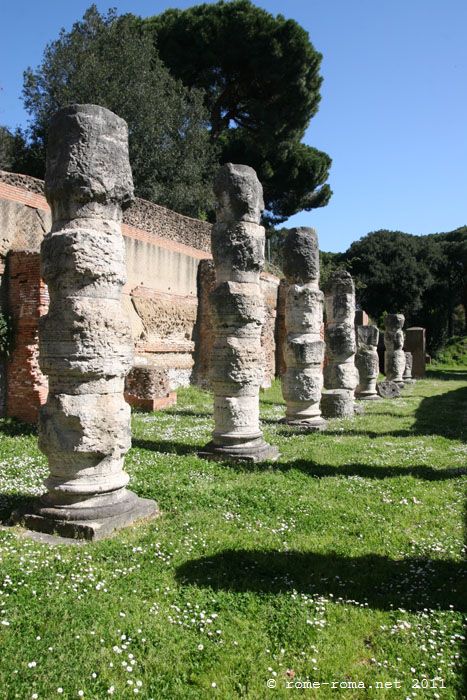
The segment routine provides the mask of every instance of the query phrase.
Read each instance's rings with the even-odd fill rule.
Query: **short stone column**
[[[324,372],[324,385],[325,389],[322,396],[321,406],[324,417],[329,418],[352,417],[355,412],[354,392],[358,382],[357,370],[355,366],[355,358],[356,346],[354,322],[355,312],[355,287],[351,276],[346,270],[337,270],[329,279],[325,289],[325,303],[326,317],[325,338],[326,348]]]
[[[286,404],[285,422],[311,432],[325,429],[326,422],[321,415],[320,404],[323,382],[324,343],[320,334],[323,321],[323,294],[319,287],[319,250],[316,232],[310,228],[294,228],[289,231],[284,244],[284,272],[288,285],[286,295],[285,317],[286,337],[284,344],[284,355],[286,363],[286,370],[282,377],[282,391]]]
[[[405,386],[404,385],[403,375],[406,362],[405,354],[403,350],[404,342],[404,334],[402,329],[404,324],[405,318],[403,314],[388,314],[385,319],[385,331],[384,335],[385,351],[385,373],[387,381],[393,381],[401,387]]]
[[[411,384],[416,383],[412,376],[413,360],[413,356],[411,352],[405,352],[405,366],[403,374],[403,378],[404,384]]]
[[[265,230],[259,224],[261,212],[264,208],[262,188],[254,170],[247,166],[228,163],[219,170],[214,188],[218,202],[217,221],[212,230],[212,250],[216,275],[216,285],[210,296],[215,341],[213,346],[210,373],[210,381],[214,396],[214,417],[215,425],[212,441],[199,453],[202,457],[246,461],[277,460],[278,450],[264,441],[259,422],[259,392],[264,372],[264,361],[261,343],[261,332],[265,316],[265,310],[260,288],[260,273],[264,264]]]
[[[128,156],[128,135],[126,123],[107,109],[93,105],[73,105],[57,112],[50,125],[45,183],[45,192],[52,211],[53,223],[41,246],[42,275],[49,288],[50,302],[48,313],[40,319],[39,344],[41,369],[49,378],[49,395],[39,417],[39,446],[48,459],[50,473],[45,483],[47,491],[38,504],[36,512],[21,518],[29,528],[66,536],[97,539],[137,519],[156,514],[156,502],[139,498],[125,487],[130,479],[123,469],[124,457],[131,444],[130,408],[124,399],[124,378],[133,361],[133,345],[130,328],[121,305],[121,290],[125,282],[125,249],[121,229],[122,207],[126,207],[133,201],[133,185]]]
[[[372,325],[359,325],[357,328],[357,352],[355,358],[355,362],[359,375],[359,383],[356,390],[356,398],[360,400],[378,400],[380,398],[376,390],[376,386],[379,373],[379,359],[377,349],[379,338],[379,331],[377,327]]]

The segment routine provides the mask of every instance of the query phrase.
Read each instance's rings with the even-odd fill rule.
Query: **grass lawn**
[[[180,390],[178,406],[164,412],[133,415],[133,447],[126,461],[133,491],[157,500],[163,514],[158,519],[120,532],[113,539],[94,544],[50,546],[22,537],[12,528],[0,530],[0,700],[71,698],[139,698],[159,700],[211,698],[290,698],[300,694],[319,699],[401,698],[462,699],[462,614],[467,609],[463,573],[463,502],[467,457],[467,369],[444,367],[404,391],[402,398],[366,404],[366,413],[351,420],[330,421],[326,434],[297,435],[278,424],[284,409],[278,385],[261,395],[265,437],[281,448],[279,463],[243,466],[199,460],[195,452],[210,438],[212,403],[209,394],[193,389]],[[0,425],[0,511],[3,517],[27,495],[40,493],[47,466],[37,448],[35,433],[5,420]]]

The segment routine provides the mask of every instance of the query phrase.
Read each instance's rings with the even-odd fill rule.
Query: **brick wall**
[[[38,253],[25,251],[13,251],[8,255],[7,266],[9,280],[8,303],[14,331],[14,344],[7,363],[6,392],[7,415],[29,422],[36,422],[40,405],[45,402],[48,391],[48,381],[39,369],[38,356],[38,318],[47,312],[49,300],[47,288],[40,278],[40,257]]]
[[[210,253],[210,242],[211,224],[179,214],[166,208],[136,197],[132,206],[123,213],[123,234],[141,237],[141,231],[146,232],[149,239],[156,237],[169,241],[173,241],[205,253]],[[14,195],[14,200],[35,208],[45,210],[49,209],[44,194],[44,181],[29,176],[0,170],[0,198],[5,195],[8,200]]]

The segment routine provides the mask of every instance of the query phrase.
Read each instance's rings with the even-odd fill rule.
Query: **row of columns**
[[[53,226],[41,246],[42,275],[49,288],[50,309],[40,322],[40,366],[49,379],[49,396],[39,418],[39,445],[48,460],[47,492],[30,512],[19,514],[17,519],[32,529],[68,536],[96,539],[130,522],[157,514],[156,502],[139,498],[126,488],[129,478],[122,465],[131,443],[130,410],[124,399],[124,379],[133,362],[133,346],[129,324],[121,310],[121,293],[125,280],[124,245],[121,230],[122,211],[133,200],[133,186],[128,154],[128,134],[125,122],[110,111],[93,105],[74,105],[59,112],[51,122],[47,156],[45,191],[52,212]],[[262,188],[253,168],[228,163],[219,170],[214,188],[218,204],[217,220],[212,230],[212,251],[217,279],[211,298],[215,338],[211,366],[211,384],[214,395],[214,429],[211,442],[199,453],[202,457],[253,461],[276,460],[279,450],[265,442],[259,422],[259,394],[263,371],[261,333],[265,312],[259,282],[264,263],[265,232],[259,221],[264,207]],[[325,429],[325,417],[354,415],[355,393],[366,399],[375,398],[378,330],[370,326],[358,328],[358,351],[354,331],[355,288],[348,272],[335,273],[323,294],[319,287],[319,252],[316,234],[311,228],[291,229],[285,242],[285,275],[287,280],[285,353],[287,368],[281,382],[286,405],[285,422],[311,431]],[[404,381],[402,315],[389,316],[386,331],[387,373],[396,381]],[[326,336],[322,339],[323,304],[327,315]]]

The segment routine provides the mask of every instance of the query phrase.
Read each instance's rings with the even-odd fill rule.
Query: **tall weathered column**
[[[405,369],[406,359],[403,349],[404,343],[404,334],[402,329],[404,324],[405,318],[403,314],[388,314],[385,319],[385,332],[384,336],[385,348],[385,372],[387,380],[396,382],[400,387],[404,386],[403,374]]]
[[[357,371],[354,362],[356,347],[354,322],[355,312],[355,290],[352,278],[348,272],[343,270],[337,270],[329,279],[325,289],[326,328],[325,333],[326,352],[324,372],[324,390],[321,404],[323,415],[327,418],[353,416],[355,411],[354,392],[358,382]]]
[[[405,351],[405,366],[403,374],[403,378],[404,384],[411,384],[416,383],[412,376],[413,360],[413,356],[411,352]]]
[[[265,231],[259,224],[261,212],[264,207],[261,185],[254,170],[247,166],[228,163],[221,168],[217,176],[214,188],[218,202],[217,221],[212,230],[212,251],[216,274],[216,285],[211,297],[215,338],[210,373],[211,386],[214,393],[214,416],[215,426],[212,440],[200,454],[209,458],[257,461],[276,459],[279,451],[265,442],[259,424],[259,389],[263,378],[264,364],[261,342],[261,330],[265,314],[260,288],[260,273],[264,264]]]
[[[316,232],[310,228],[294,228],[289,231],[284,244],[284,272],[288,285],[286,295],[285,322],[287,335],[284,344],[284,355],[286,362],[286,371],[282,377],[282,390],[286,405],[286,413],[285,422],[309,431],[325,430],[326,422],[321,415],[320,404],[323,382],[324,343],[320,336],[323,319],[323,294],[319,287],[319,250]]]
[[[376,387],[379,371],[379,359],[377,349],[379,338],[379,331],[376,326],[368,325],[359,325],[357,328],[357,352],[355,358],[355,362],[359,375],[359,383],[356,390],[356,397],[360,400],[376,400],[381,399],[377,393]]]
[[[39,422],[39,447],[48,457],[50,473],[45,483],[47,490],[34,513],[23,518],[27,526],[43,531],[90,539],[99,538],[124,525],[157,512],[156,502],[139,498],[125,487],[130,479],[123,469],[124,457],[131,444],[130,409],[123,396],[125,376],[132,364],[133,346],[130,328],[121,307],[121,290],[125,280],[125,250],[121,229],[122,207],[126,207],[133,201],[133,185],[128,156],[128,135],[126,123],[107,109],[93,105],[73,105],[58,112],[50,123],[45,188],[53,219],[52,231],[44,237],[41,249],[43,278],[48,285],[50,297],[49,312],[40,322],[40,366],[49,379],[48,401],[42,409]]]

